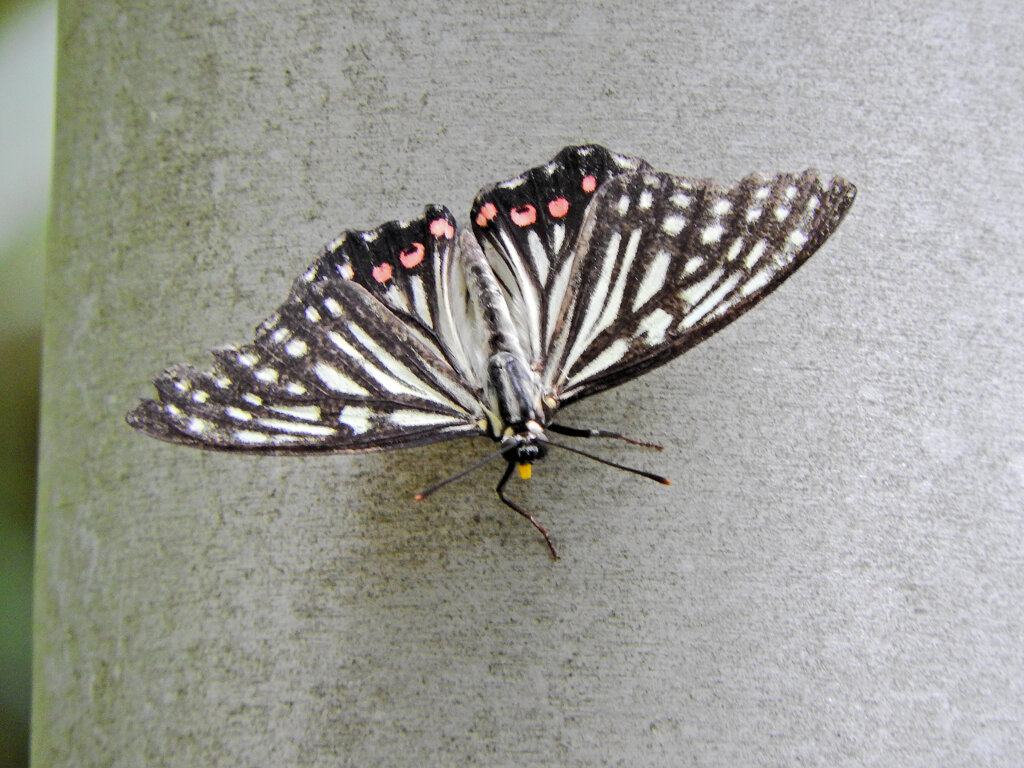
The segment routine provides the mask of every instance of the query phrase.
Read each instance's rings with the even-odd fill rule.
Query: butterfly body
[[[555,554],[549,535],[531,514],[504,496],[504,486],[517,465],[522,475],[553,446],[575,451],[552,440],[549,432],[581,437],[617,435],[558,425],[555,414],[573,402],[629,380],[681,354],[751,308],[805,262],[836,228],[856,196],[853,185],[837,177],[824,184],[817,174],[750,176],[728,190],[708,180],[679,177],[657,171],[643,161],[589,145],[565,148],[551,162],[481,191],[470,212],[472,229],[461,230],[443,206],[427,205],[421,218],[342,234],[295,283],[286,302],[259,326],[252,344],[215,350],[213,371],[175,365],[155,381],[159,399],[144,401],[126,417],[133,426],[163,440],[214,450],[297,454],[384,450],[470,436],[490,436],[508,465],[497,489],[500,499],[538,527]]]

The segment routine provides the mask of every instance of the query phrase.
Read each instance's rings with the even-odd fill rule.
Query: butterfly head
[[[524,479],[530,479],[530,464],[547,456],[548,446],[544,439],[543,429],[537,421],[530,421],[525,424],[525,429],[517,432],[511,428],[507,429],[500,443],[501,456],[511,463],[518,464],[520,476]]]

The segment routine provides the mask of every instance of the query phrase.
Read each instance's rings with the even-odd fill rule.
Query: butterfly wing
[[[126,417],[131,425],[164,440],[223,450],[286,452],[383,450],[481,434],[484,410],[467,351],[479,345],[458,313],[467,303],[453,219],[445,209],[429,205],[423,218],[410,222],[390,222],[369,232],[349,232],[330,244],[320,258],[296,281],[286,302],[259,326],[252,344],[215,350],[213,371],[177,365],[155,381],[159,399],[144,401]]]
[[[514,321],[520,334],[520,342],[531,363],[539,367],[545,358],[569,282],[575,247],[587,208],[599,188],[613,176],[650,167],[641,160],[619,155],[597,145],[567,146],[548,163],[508,180],[485,188],[479,192],[471,210],[472,227],[502,286]]]
[[[835,230],[855,198],[855,186],[838,177],[825,184],[813,170],[798,176],[784,174],[768,179],[751,175],[729,190],[707,180],[690,179],[643,169],[610,177],[593,198],[574,248],[570,281],[545,358],[544,383],[563,405],[630,379],[685,352],[754,306],[805,262]]]

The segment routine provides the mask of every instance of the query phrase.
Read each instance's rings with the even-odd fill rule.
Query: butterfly
[[[527,479],[532,465],[555,446],[667,484],[663,477],[614,463],[554,440],[551,435],[619,438],[642,445],[652,445],[604,430],[571,427],[555,422],[556,413],[572,403],[632,379],[682,354],[754,306],[805,262],[836,229],[856,196],[854,185],[838,177],[825,182],[814,172],[747,177],[729,189],[710,181],[661,173],[640,159],[589,145],[566,147],[548,163],[480,191],[470,211],[471,229],[462,229],[444,206],[428,205],[418,220],[389,222],[369,231],[349,231],[336,238],[295,282],[285,303],[257,327],[252,343],[214,349],[212,371],[175,364],[154,381],[158,398],[143,401],[127,415],[128,424],[159,439],[201,448],[249,453],[298,454],[387,450],[481,435],[498,442],[498,451],[416,496],[418,500],[499,456],[507,465],[495,490],[502,502],[533,523],[557,559],[553,538],[533,514],[506,496],[505,488],[515,468]]]

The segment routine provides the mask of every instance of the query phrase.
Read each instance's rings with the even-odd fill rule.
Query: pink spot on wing
[[[481,206],[475,221],[480,228],[485,227],[497,214],[497,208],[493,203],[489,202]]]
[[[442,218],[433,220],[429,226],[429,230],[432,235],[438,238],[453,238],[455,230],[453,226],[445,219]]]
[[[424,244],[415,241],[411,246],[400,253],[399,258],[403,266],[410,269],[421,263],[424,257],[425,251]]]
[[[581,186],[585,193],[590,193],[596,189],[597,183],[596,177],[592,175],[586,175],[582,180]]]
[[[391,265],[387,263],[383,263],[373,267],[372,274],[373,278],[378,282],[382,284],[388,281],[392,276],[393,270]]]
[[[529,203],[512,209],[510,215],[513,222],[520,227],[525,227],[534,224],[537,219],[537,215],[535,207]]]
[[[548,210],[552,217],[557,218],[562,218],[568,213],[570,205],[567,199],[563,197],[559,197],[548,202]]]

